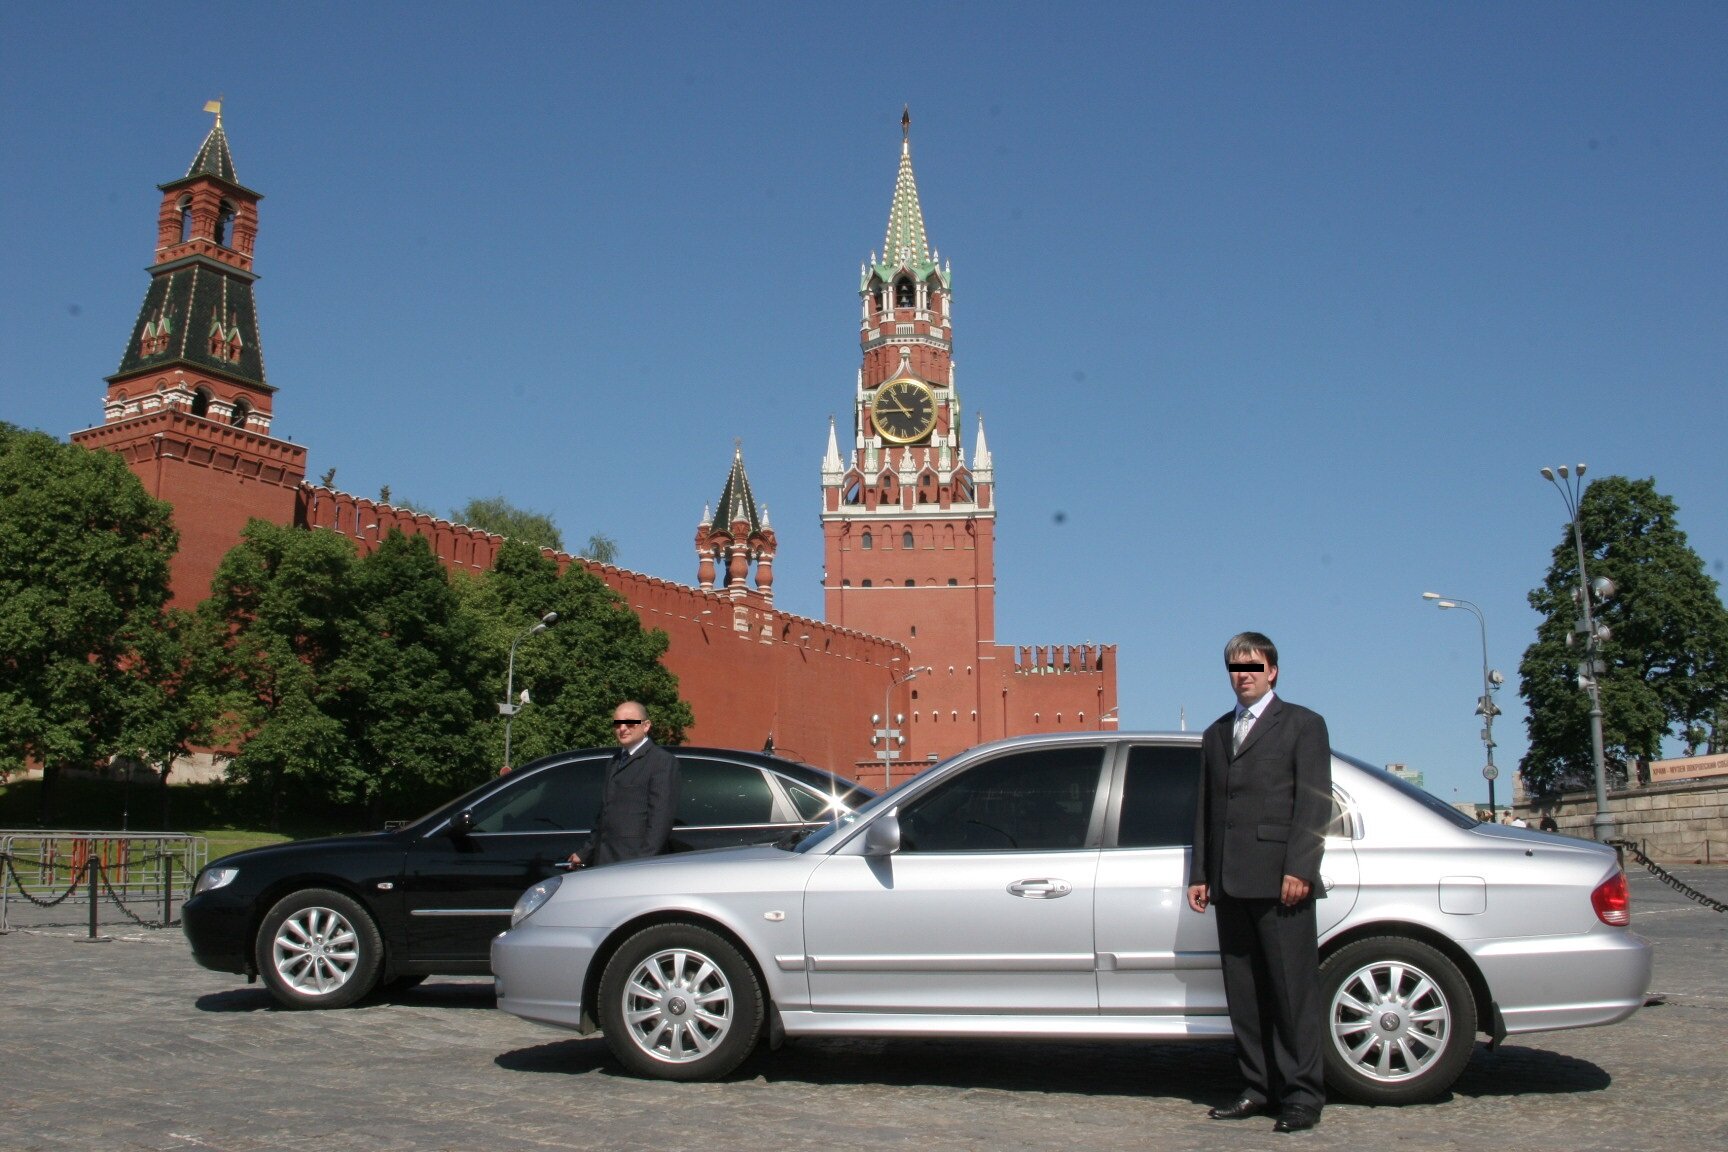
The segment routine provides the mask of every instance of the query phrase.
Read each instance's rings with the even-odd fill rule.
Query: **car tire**
[[[645,928],[626,941],[611,958],[602,975],[598,993],[600,1023],[611,1052],[631,1073],[647,1078],[683,1081],[713,1080],[731,1073],[755,1048],[763,1028],[764,998],[755,970],[732,943],[709,929],[694,924],[672,923]]]
[[[1328,956],[1321,966],[1321,987],[1328,1025],[1324,1051],[1327,1084],[1339,1094],[1357,1102],[1378,1105],[1400,1105],[1433,1100],[1452,1086],[1468,1062],[1475,1044],[1477,1010],[1470,986],[1454,962],[1432,946],[1404,937],[1373,937],[1354,941]]]
[[[380,973],[383,948],[379,931],[368,913],[357,901],[337,891],[307,888],[282,897],[262,920],[255,945],[255,961],[268,989],[280,1005],[293,1009],[319,1009],[347,1007],[373,991]]]

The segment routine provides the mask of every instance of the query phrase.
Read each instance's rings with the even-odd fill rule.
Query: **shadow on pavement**
[[[494,1009],[496,1005],[494,986],[490,981],[470,980],[430,981],[410,987],[378,990],[360,1001],[354,1009],[391,1004],[451,1010]],[[232,1013],[282,1010],[262,984],[201,996],[193,1004],[201,1011],[216,1013]]]
[[[497,1066],[509,1071],[579,1075],[601,1070],[617,1071],[603,1039],[592,1037],[553,1042],[502,1053],[493,1060]]]
[[[1612,1083],[1611,1075],[1595,1063],[1573,1056],[1517,1045],[1504,1044],[1491,1054],[1480,1044],[1452,1090],[1453,1095],[1474,1099],[1527,1096],[1560,1095],[1606,1091]]]

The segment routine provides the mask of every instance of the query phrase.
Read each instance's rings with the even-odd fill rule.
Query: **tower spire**
[[[933,269],[910,153],[909,134],[910,118],[908,105],[902,116],[903,144],[882,258],[882,271],[889,274],[896,270],[905,269],[922,278]]]

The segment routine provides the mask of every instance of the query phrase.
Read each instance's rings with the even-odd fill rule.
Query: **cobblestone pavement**
[[[612,1064],[601,1041],[541,1028],[494,1010],[487,980],[435,980],[389,1000],[341,1012],[278,1012],[261,988],[196,967],[178,930],[116,929],[112,942],[90,943],[77,928],[30,927],[0,937],[0,1150],[410,1150],[653,1149],[657,1152],[816,1149],[1305,1149],[1716,1150],[1728,1147],[1728,1044],[1728,917],[1689,902],[1638,870],[1633,876],[1637,929],[1658,942],[1654,1004],[1618,1026],[1517,1038],[1492,1055],[1481,1046],[1453,1092],[1439,1103],[1398,1110],[1334,1104],[1313,1133],[1274,1136],[1269,1121],[1212,1122],[1203,1111],[1234,1093],[1233,1061],[1225,1044],[981,1044],[917,1041],[803,1041],[755,1058],[724,1084],[677,1085],[631,1079]],[[1681,878],[1717,898],[1728,897],[1728,869],[1686,868]]]

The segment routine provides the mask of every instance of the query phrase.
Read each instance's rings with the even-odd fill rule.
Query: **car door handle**
[[[1053,878],[1031,878],[1009,884],[1007,890],[1010,894],[1029,899],[1055,899],[1070,894],[1073,890],[1072,885],[1064,880]]]

